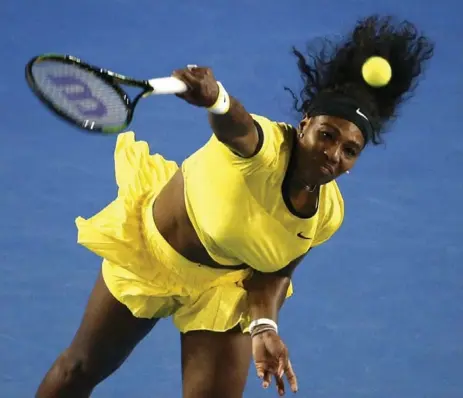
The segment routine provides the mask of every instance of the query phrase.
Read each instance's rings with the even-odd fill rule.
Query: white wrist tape
[[[250,334],[252,334],[253,330],[257,327],[263,325],[267,325],[272,327],[278,335],[278,326],[275,321],[271,320],[273,319],[264,318],[260,318],[251,322],[249,328]]]
[[[211,107],[207,108],[208,111],[214,114],[225,114],[229,111],[230,107],[230,99],[229,95],[223,86],[220,82],[217,82],[219,88],[219,92],[218,97],[216,101]]]

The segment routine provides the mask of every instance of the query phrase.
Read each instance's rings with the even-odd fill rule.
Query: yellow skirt
[[[88,219],[77,217],[76,222],[78,230],[78,242],[90,250],[103,258],[102,272],[106,285],[115,298],[129,308],[134,316],[144,318],[160,318],[172,316],[175,325],[182,332],[196,330],[227,331],[239,324],[244,332],[249,327],[249,318],[247,314],[246,293],[243,287],[243,281],[251,276],[251,270],[238,270],[216,269],[191,262],[174,250],[157,230],[152,217],[152,205],[158,194],[178,169],[178,165],[174,162],[166,160],[159,154],[150,155],[148,144],[142,141],[136,142],[134,132],[127,132],[118,136],[115,152],[115,169],[116,181],[119,189],[117,198],[100,212]]]

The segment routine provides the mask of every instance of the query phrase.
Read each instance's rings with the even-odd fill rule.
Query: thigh
[[[183,398],[241,398],[244,390],[251,360],[251,342],[249,334],[243,334],[239,328],[225,332],[195,331],[181,335],[182,357]]]
[[[140,340],[144,338],[156,323],[157,319],[142,319],[134,317],[128,309],[111,295],[100,273],[89,299],[83,318],[71,344],[57,359],[42,381],[37,392],[37,397],[75,397],[88,396],[91,390],[100,382],[116,370],[124,361]]]
[[[157,319],[136,318],[125,305],[116,300],[108,289],[101,273],[96,281],[86,307],[81,323],[70,345],[55,363],[55,367],[62,367],[67,368],[80,377],[92,384],[98,383],[117,369],[129,355],[140,340],[144,338],[156,324]]]
[[[156,323],[158,319],[147,319],[134,317],[129,309],[111,295],[100,272],[90,297],[79,328],[68,351],[74,351],[85,355],[87,360],[94,366],[100,367],[104,374],[110,372],[116,368],[124,361],[139,341],[146,336]]]

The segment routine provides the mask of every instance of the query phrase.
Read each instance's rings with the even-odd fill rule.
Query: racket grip
[[[175,94],[179,94],[187,91],[187,87],[185,83],[179,79],[174,77],[165,77],[161,78],[152,78],[148,82],[154,91],[148,93],[148,95]]]

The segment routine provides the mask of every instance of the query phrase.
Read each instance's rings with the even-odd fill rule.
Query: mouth
[[[335,174],[335,170],[334,167],[328,164],[323,164],[320,168],[321,173],[328,176],[332,176]]]

